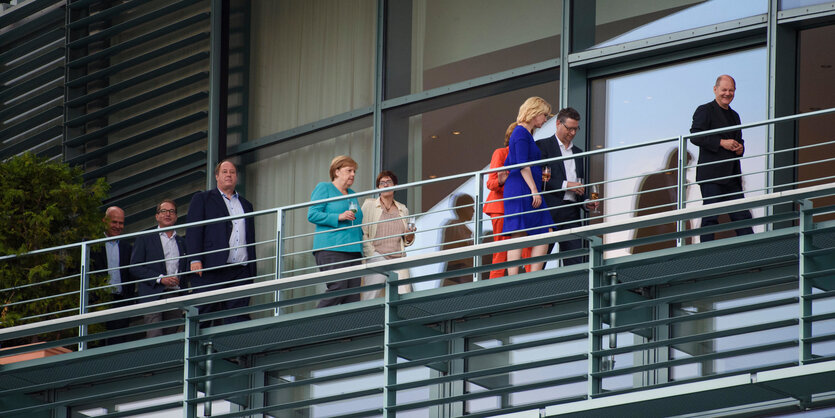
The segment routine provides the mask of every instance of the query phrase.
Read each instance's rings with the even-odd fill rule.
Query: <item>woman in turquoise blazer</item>
[[[356,197],[312,205],[308,211],[308,221],[316,225],[313,246],[313,253],[320,271],[346,267],[361,264],[362,254],[362,215]],[[356,161],[347,156],[337,156],[332,161],[330,167],[331,182],[320,182],[314,189],[311,195],[311,201],[313,201],[354,194],[350,187],[354,182],[357,165]],[[319,300],[318,307],[337,305],[360,300],[360,293]],[[361,286],[361,277],[327,283],[327,291],[329,292]]]

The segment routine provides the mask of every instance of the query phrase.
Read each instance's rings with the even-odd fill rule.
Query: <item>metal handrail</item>
[[[268,275],[283,280],[283,273],[290,273],[313,268],[313,267],[283,271],[281,267],[283,263],[282,258],[304,254],[311,251],[301,251],[286,253],[282,249],[287,241],[313,235],[316,233],[304,233],[297,235],[290,235],[283,231],[284,218],[289,211],[303,209],[314,205],[337,201],[349,198],[357,198],[376,195],[381,190],[374,189],[360,192],[345,196],[341,196],[309,202],[303,202],[276,208],[266,209],[243,214],[195,222],[163,228],[125,234],[115,237],[106,237],[33,251],[25,254],[0,256],[0,262],[15,258],[61,250],[78,248],[89,249],[90,246],[114,240],[135,238],[146,234],[193,227],[234,220],[275,214],[278,230],[276,238],[247,245],[260,245],[276,243],[276,255],[258,260],[275,260],[276,270]],[[835,113],[835,108],[831,108],[807,113],[771,119],[687,135],[653,140],[641,143],[584,152],[568,157],[555,157],[534,162],[458,174],[389,187],[385,191],[396,191],[436,184],[443,182],[471,178],[475,179],[476,188],[475,217],[471,222],[475,222],[473,241],[477,245],[482,238],[495,236],[496,234],[483,235],[481,231],[481,209],[484,203],[482,188],[484,176],[490,173],[528,166],[560,161],[570,158],[587,158],[592,156],[623,151],[672,142],[679,140],[679,158],[686,154],[686,141],[683,139],[709,135],[730,130],[742,129],[795,120],[803,118]],[[788,166],[774,167],[754,173],[745,173],[748,175],[823,162],[815,161]],[[659,172],[677,171],[681,179],[685,170],[698,166],[679,164],[677,168],[663,169]],[[602,201],[647,193],[659,190],[659,189],[615,196],[607,196],[597,200]],[[738,158],[757,158],[782,152],[798,151],[800,147]],[[642,174],[588,184],[607,184],[643,176],[647,174]],[[675,186],[669,186],[661,189],[678,188],[680,196],[685,185],[680,182]],[[680,209],[693,200],[679,199],[676,205]],[[81,282],[85,284],[87,275],[107,271],[103,270],[91,272],[85,270]],[[443,211],[429,211],[422,213],[409,214],[416,217]],[[87,312],[86,300],[82,299],[80,312]],[[99,288],[81,289],[81,294]],[[803,149],[826,144],[816,144],[802,147]],[[426,232],[444,228],[439,227],[419,232]],[[774,189],[774,185],[756,191]],[[562,191],[567,189],[558,189],[547,193]],[[356,225],[339,229],[361,227]],[[473,265],[478,267],[478,259]],[[820,178],[808,181],[820,181]],[[636,212],[629,210],[626,214]],[[10,289],[0,289],[1,292]],[[578,201],[575,205],[583,204]],[[598,218],[607,217],[603,215]]]

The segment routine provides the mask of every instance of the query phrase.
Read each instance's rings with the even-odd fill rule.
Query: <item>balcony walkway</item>
[[[181,411],[184,416],[206,415],[206,400],[228,408],[212,416],[285,416],[292,410],[305,410],[311,416],[410,416],[494,416],[499,414],[597,416],[664,416],[705,413],[726,408],[733,414],[760,413],[835,405],[835,348],[835,333],[826,321],[835,318],[835,310],[829,300],[835,292],[835,221],[815,219],[833,208],[813,208],[808,199],[835,195],[834,183],[701,208],[681,210],[503,242],[483,244],[356,267],[259,282],[229,291],[208,292],[0,330],[2,340],[48,333],[111,319],[177,308],[187,310],[184,332],[0,366],[0,416],[47,416],[57,411],[81,417],[85,406],[113,402],[114,409],[103,416],[127,416],[155,411]],[[268,301],[250,308],[254,319],[244,323],[200,329],[195,305],[233,297],[267,295],[306,285],[470,257],[578,236],[590,241],[589,263],[427,290],[338,306],[274,315],[275,310],[307,299]],[[774,225],[765,232],[647,253],[603,259],[603,252],[635,243],[603,244],[598,236],[610,232],[744,208],[788,203],[798,203],[798,210],[775,213],[748,223]],[[67,346],[82,341],[76,337],[45,343],[42,347]],[[114,405],[142,398],[146,403],[136,410]],[[451,272],[407,279],[411,282],[440,280]],[[654,239],[665,240],[705,232],[694,230]],[[457,275],[483,272],[486,267],[454,271]],[[139,325],[129,332],[144,332]]]

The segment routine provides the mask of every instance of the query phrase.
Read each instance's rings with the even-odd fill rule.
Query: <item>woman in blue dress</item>
[[[505,216],[503,233],[513,238],[550,232],[552,220],[544,202],[539,193],[542,188],[542,178],[540,165],[511,169],[504,186],[504,201]],[[533,129],[541,127],[548,118],[551,108],[550,104],[540,97],[530,97],[520,107],[517,119],[517,126],[513,131],[509,140],[509,152],[504,166],[514,165],[539,160],[542,156],[533,139],[532,134]],[[547,243],[532,248],[531,257],[543,256],[547,251]],[[507,262],[521,259],[522,248],[508,251]],[[520,266],[508,267],[508,275],[517,274]],[[531,271],[542,270],[543,263],[531,264]]]

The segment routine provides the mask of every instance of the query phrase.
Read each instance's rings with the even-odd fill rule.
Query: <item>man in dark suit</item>
[[[740,161],[736,159],[744,154],[744,142],[739,129],[712,135],[692,138],[691,142],[699,147],[699,154],[696,179],[699,184],[704,204],[714,203],[744,198],[742,186]],[[730,75],[720,75],[713,88],[715,99],[698,107],[694,113],[690,132],[694,133],[737,125],[741,124],[739,114],[729,107],[735,96],[735,81]],[[732,221],[751,219],[751,213],[747,210],[728,214]],[[718,224],[718,216],[709,216],[702,218],[701,226],[704,227]],[[737,235],[753,234],[752,227],[744,227],[736,230]],[[700,236],[701,242],[714,240],[714,233],[708,233]]]
[[[102,247],[95,248],[90,252],[91,271],[101,271],[107,274],[111,298],[115,302],[108,307],[120,307],[130,305],[134,303],[133,299],[136,295],[135,284],[128,268],[130,261],[132,247],[130,241],[114,239],[106,242]],[[125,213],[120,207],[112,206],[107,209],[102,220],[105,225],[105,237],[116,237],[122,234],[124,229]],[[128,327],[132,318],[123,318],[106,322],[104,327],[108,330],[114,330]],[[106,339],[106,344],[114,344],[128,341],[132,338],[126,334]]]
[[[592,209],[596,207],[598,202],[582,204],[587,199],[582,181],[584,170],[584,160],[580,158],[573,158],[546,164],[551,170],[551,178],[543,185],[543,196],[555,225],[554,230],[563,230],[581,226],[581,212],[583,208]],[[556,118],[556,131],[554,136],[536,141],[542,159],[573,155],[583,151],[573,144],[573,139],[580,128],[579,123],[580,117],[579,112],[572,108],[568,107],[559,111]],[[560,253],[581,248],[583,243],[580,239],[563,241],[559,243]],[[584,257],[563,258],[563,265],[570,265],[584,262]]]
[[[196,273],[191,280],[193,292],[202,292],[250,283],[246,278],[256,275],[254,245],[246,245],[255,243],[253,217],[230,221],[218,222],[187,229],[186,241],[190,264],[190,270]],[[238,180],[236,166],[231,162],[225,159],[215,167],[217,187],[194,195],[188,211],[188,223],[253,212],[253,205],[238,194],[235,189]],[[198,313],[205,313],[248,306],[249,298],[239,298],[198,306]],[[223,318],[222,323],[227,324],[249,320],[248,314]]]
[[[141,303],[181,294],[181,290],[187,287],[183,275],[187,273],[189,268],[186,260],[185,241],[173,230],[169,230],[152,234],[144,235],[136,239],[131,258],[131,266],[130,270],[133,276],[140,280],[138,287]],[[176,203],[171,200],[163,200],[157,207],[155,218],[158,224],[158,228],[165,228],[173,226],[177,220]],[[182,318],[182,312],[178,310],[152,313],[144,316],[144,324],[158,323],[164,320]],[[146,336],[153,337],[176,332],[176,327],[164,329],[154,329],[147,331]],[[153,261],[157,261],[149,264],[143,264]]]

